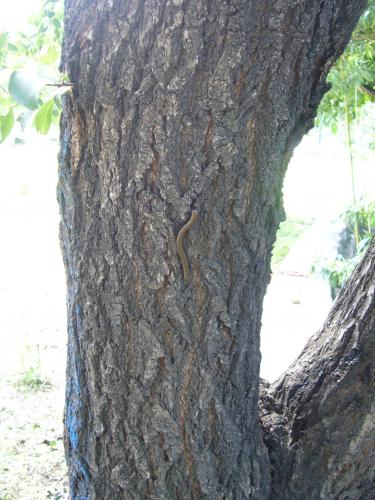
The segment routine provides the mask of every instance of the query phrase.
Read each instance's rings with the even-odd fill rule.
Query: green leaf
[[[47,134],[49,130],[51,123],[52,115],[52,111],[54,103],[54,99],[51,99],[42,105],[42,106],[37,113],[35,117],[35,124],[37,131],[43,134]]]
[[[5,139],[10,133],[14,125],[15,119],[14,121],[14,116],[13,109],[11,108],[6,115],[1,117],[1,132],[0,143],[4,141]]]
[[[38,95],[43,85],[38,77],[24,70],[17,70],[11,74],[8,87],[10,93],[16,102],[32,110],[38,109]]]

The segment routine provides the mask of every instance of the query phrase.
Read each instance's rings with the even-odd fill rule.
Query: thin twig
[[[62,83],[46,84],[46,86],[60,87],[64,87],[67,86],[71,87],[75,86],[75,83],[65,82],[60,82]]]

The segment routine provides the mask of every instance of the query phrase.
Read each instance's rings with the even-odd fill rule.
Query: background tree
[[[347,126],[347,117],[350,123],[358,118],[359,110],[374,99],[371,90],[375,85],[375,0],[370,0],[364,13],[354,31],[350,42],[344,52],[332,68],[329,74],[328,79],[332,86],[331,90],[325,95],[319,107],[316,122],[318,126],[328,126],[335,132],[342,122]]]
[[[357,248],[361,240],[360,215],[356,213],[364,208],[357,206],[357,199],[355,175],[354,146],[354,125],[361,120],[361,109],[369,110],[368,104],[375,101],[375,0],[370,0],[366,10],[354,32],[352,38],[345,51],[331,70],[328,79],[333,88],[325,95],[319,108],[316,123],[320,126],[329,126],[333,132],[337,132],[340,125],[344,126],[349,159],[352,191],[352,209],[354,217],[354,229],[355,243]],[[370,141],[369,145],[373,145],[374,140],[373,129],[368,136]],[[365,135],[362,126],[361,137]],[[369,213],[368,226],[371,226]]]

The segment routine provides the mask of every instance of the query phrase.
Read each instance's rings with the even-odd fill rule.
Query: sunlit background
[[[5,1],[3,0],[1,7],[0,30],[19,31],[29,32],[31,29],[28,22],[28,18],[38,12],[42,4],[41,0],[17,0]]]

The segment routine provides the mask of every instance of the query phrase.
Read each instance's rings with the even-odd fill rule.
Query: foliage
[[[30,367],[22,373],[20,377],[17,381],[15,385],[17,389],[23,390],[27,392],[36,392],[42,390],[51,389],[51,384],[49,380],[41,374],[39,367]]]
[[[355,243],[358,248],[361,241],[359,216],[356,209],[357,202],[354,155],[353,126],[355,122],[359,123],[361,119],[360,109],[365,109],[371,113],[375,108],[370,103],[375,101],[375,0],[369,0],[367,8],[360,20],[345,51],[331,71],[328,78],[332,88],[324,97],[319,108],[316,123],[320,126],[328,126],[335,134],[340,124],[345,125],[346,141],[350,166],[353,210],[353,227]],[[349,264],[336,262],[330,272],[332,277],[337,275],[338,287],[344,279],[346,268]],[[375,145],[373,135],[371,131],[366,140],[370,147]],[[361,133],[362,140],[365,134]]]
[[[361,261],[368,247],[375,232],[375,203],[365,205],[361,205],[355,208],[349,207],[341,216],[347,231],[352,240],[354,240],[356,221],[358,224],[359,242],[352,257],[348,258],[339,253],[336,259],[332,260],[325,259],[313,266],[312,271],[320,275],[328,281],[330,285],[332,298],[336,297],[339,291],[344,285],[349,278],[357,264]]]
[[[276,237],[276,240],[273,249],[271,264],[272,269],[274,272],[289,252],[292,246],[308,227],[310,227],[312,222],[296,218],[289,217],[280,224]]]
[[[0,492],[0,500],[12,500],[12,496],[11,495],[6,489],[2,489]]]
[[[361,241],[371,237],[375,230],[375,203],[370,203],[364,204],[358,206],[354,209],[352,206],[347,209],[342,216],[346,226],[353,234],[354,232],[354,221],[357,220],[359,228],[359,236]]]
[[[40,358],[39,346],[37,346],[36,357],[34,352],[31,352],[31,348],[26,346],[25,350],[21,356],[21,363],[24,368],[20,376],[16,382],[15,385],[16,388],[27,392],[36,392],[42,390],[50,389],[52,385],[50,381],[47,377],[42,374]],[[30,357],[26,366],[25,360],[26,354],[31,355],[31,359]]]
[[[40,133],[46,134],[49,130],[51,123],[57,122],[60,111],[60,103],[58,96],[69,89],[69,85],[54,85],[62,79],[57,68],[60,55],[60,46],[62,35],[63,0],[45,0],[39,13],[30,19],[31,34],[0,31],[0,142],[4,141],[17,123],[23,131],[27,123],[32,123]]]
[[[358,117],[358,110],[367,103],[375,100],[375,96],[370,94],[375,85],[375,0],[369,0],[368,7],[359,22],[345,51],[331,70],[328,79],[332,86],[331,90],[324,97],[319,108],[316,122],[318,126],[329,126],[335,133],[340,123],[346,120],[348,114],[349,123]]]

